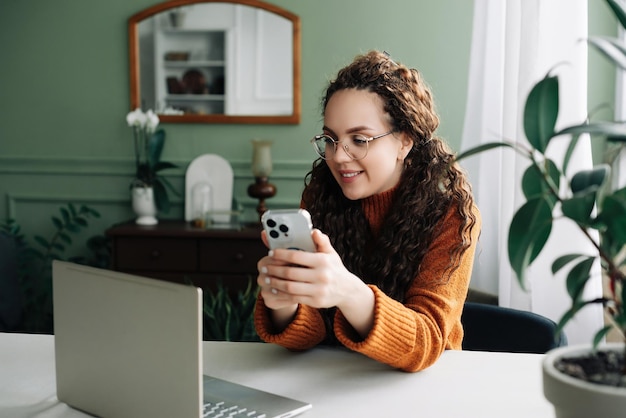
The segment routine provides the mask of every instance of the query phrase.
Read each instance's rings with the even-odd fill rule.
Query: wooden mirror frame
[[[233,3],[262,9],[281,16],[291,21],[293,38],[293,96],[292,115],[238,115],[216,114],[196,114],[174,115],[159,114],[160,122],[179,123],[216,123],[249,124],[299,124],[301,115],[301,25],[299,16],[277,6],[258,0],[170,0],[150,7],[139,12],[130,17],[128,23],[130,78],[130,98],[131,110],[141,106],[138,26],[141,21],[156,14],[178,7],[201,3]]]

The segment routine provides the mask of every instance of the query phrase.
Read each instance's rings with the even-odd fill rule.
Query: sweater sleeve
[[[254,317],[256,332],[263,341],[280,345],[288,349],[296,351],[302,351],[314,347],[325,339],[326,335],[326,329],[324,321],[319,311],[316,309],[306,305],[299,305],[295,316],[285,329],[278,333],[274,331],[272,319],[270,315],[270,311],[265,305],[263,299],[259,293],[256,305]]]
[[[458,243],[458,231],[461,221],[454,210],[449,211],[443,221],[444,226],[435,238],[422,262],[420,273],[407,292],[404,304],[392,299],[375,286],[370,286],[375,296],[375,309],[374,324],[366,339],[361,339],[341,313],[337,311],[334,323],[335,333],[339,341],[348,348],[404,371],[413,372],[427,368],[437,360],[445,349],[461,349],[463,331],[460,319],[471,276],[475,250],[481,225],[479,211],[475,209],[476,223],[472,229],[470,239],[470,246],[462,255],[459,267],[449,275],[445,273],[450,261],[450,248]]]

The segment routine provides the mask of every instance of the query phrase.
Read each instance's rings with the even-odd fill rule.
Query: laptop
[[[96,416],[119,418],[124,417],[159,417],[196,418],[207,416],[209,408],[218,408],[222,403],[236,405],[242,416],[291,417],[310,409],[312,404],[291,399],[208,376],[203,376],[202,335],[202,289],[193,286],[152,279],[60,261],[53,261],[53,288],[57,399],[75,408]]]

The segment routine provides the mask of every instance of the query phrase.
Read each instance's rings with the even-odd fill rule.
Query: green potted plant
[[[613,185],[611,173],[612,165],[626,146],[626,121],[589,121],[557,131],[555,127],[559,111],[559,79],[549,74],[530,91],[525,105],[523,125],[529,147],[506,141],[487,143],[465,151],[457,156],[457,161],[497,147],[510,147],[531,161],[520,182],[526,201],[515,213],[509,228],[508,249],[509,261],[520,283],[524,288],[526,268],[540,255],[555,222],[569,221],[577,225],[585,239],[589,240],[594,249],[593,254],[581,254],[568,252],[564,243],[564,253],[552,263],[552,273],[568,268],[565,285],[572,304],[558,323],[558,332],[582,309],[591,304],[602,304],[610,324],[597,331],[590,347],[566,347],[555,349],[546,356],[544,363],[544,394],[555,406],[557,417],[622,416],[626,410],[626,308],[623,304],[626,300],[626,187]],[[593,139],[606,139],[610,157],[607,163],[569,175],[568,162],[581,134],[590,134]],[[626,69],[626,46],[617,39],[604,37],[590,37],[588,42],[622,68]],[[592,275],[592,267],[598,260],[609,289],[605,297],[586,301],[582,291]],[[545,152],[551,143],[569,138],[569,146],[563,161],[552,161]],[[613,0],[605,0],[621,24],[626,29],[626,11],[624,3]],[[623,337],[621,343],[599,345],[612,328]],[[598,374],[602,376],[593,384],[589,374]],[[598,400],[589,400],[588,395],[599,396]],[[594,365],[595,371],[590,373],[590,364]]]
[[[249,278],[246,289],[238,291],[236,295],[227,288],[219,278],[217,282],[215,291],[205,289],[203,295],[204,299],[203,304],[203,340],[229,341],[242,341],[257,342],[261,341],[256,332],[253,319],[253,314],[259,290],[255,283],[254,278]]]
[[[159,122],[158,116],[151,110],[144,112],[139,108],[127,114],[126,118],[128,125],[133,129],[134,137],[135,165],[135,176],[130,186],[133,193],[133,208],[137,213],[147,209],[147,214],[138,213],[138,223],[149,224],[156,224],[156,211],[167,213],[170,208],[170,202],[167,190],[169,188],[173,193],[177,193],[170,183],[159,173],[163,170],[178,167],[173,163],[161,161],[161,156],[165,141],[165,130],[157,129]],[[147,201],[142,206],[142,200]]]
[[[89,225],[89,220],[93,218],[100,218],[100,213],[88,206],[84,205],[76,206],[72,203],[59,207],[59,213],[50,217],[53,228],[53,232],[47,237],[37,234],[32,237],[32,242],[23,234],[21,226],[13,219],[8,219],[0,225],[0,234],[4,234],[13,241],[16,253],[17,278],[19,283],[19,303],[21,307],[21,321],[13,331],[31,333],[53,333],[52,300],[52,260],[65,260],[77,263],[102,267],[102,264],[108,264],[108,245],[103,236],[93,236],[87,240],[85,247],[92,252],[93,257],[87,258],[83,256],[64,256],[65,251],[74,243],[72,236],[81,234]]]

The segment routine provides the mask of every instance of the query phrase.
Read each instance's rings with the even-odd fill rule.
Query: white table
[[[555,417],[552,406],[543,398],[540,363],[543,355],[454,351],[447,351],[433,367],[418,373],[406,373],[398,371],[353,352],[336,348],[318,348],[302,353],[293,353],[272,344],[254,343],[204,342],[204,373],[312,403],[314,407],[302,417],[385,417],[396,416],[474,418],[529,418]],[[58,401],[55,392],[54,342],[52,335],[0,334],[0,417],[84,417],[88,416]]]

